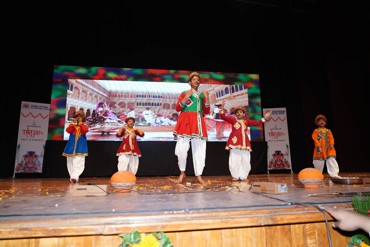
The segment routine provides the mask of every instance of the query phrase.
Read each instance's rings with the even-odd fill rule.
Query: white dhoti
[[[332,177],[337,177],[339,173],[339,166],[335,158],[331,157],[326,160],[313,160],[313,163],[314,167],[322,172],[325,164],[326,162],[327,170],[327,171],[331,178]]]
[[[229,160],[229,168],[231,175],[234,179],[241,180],[246,180],[248,176],[251,169],[250,159],[251,155],[250,156],[250,151],[246,150],[238,149],[230,149]]]
[[[131,155],[123,154],[118,157],[118,171],[127,171],[125,170],[132,172],[135,176],[136,174],[138,169],[139,163],[139,157],[135,155]]]
[[[206,148],[206,140],[201,139],[199,138],[195,138],[191,139],[188,137],[179,137],[177,141],[175,149],[175,153],[178,157],[178,164],[180,171],[184,172],[186,169],[186,164],[188,153],[188,151],[190,147],[190,142],[191,142],[193,162],[195,176],[201,176],[203,172],[204,166],[205,168]]]
[[[84,170],[85,166],[85,156],[76,155],[78,156],[71,157],[67,157],[67,167],[70,178],[71,179],[75,179],[78,181],[80,176]]]

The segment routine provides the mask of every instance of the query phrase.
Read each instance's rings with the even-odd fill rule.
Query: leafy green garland
[[[118,246],[121,247],[129,247],[133,246],[142,247],[150,247],[154,246],[163,247],[173,247],[172,243],[166,234],[162,232],[153,232],[149,234],[143,234],[135,230],[130,233],[126,234],[121,234],[118,236],[122,237],[122,243]]]
[[[369,216],[370,212],[370,197],[364,197],[356,196],[352,198],[352,200],[353,206],[356,212],[363,215],[368,216]],[[348,247],[360,246],[364,246],[363,243],[364,243],[368,246],[370,246],[370,240],[368,234],[359,233],[351,237],[347,246]]]

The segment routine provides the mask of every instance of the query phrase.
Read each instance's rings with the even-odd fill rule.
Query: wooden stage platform
[[[352,199],[353,195],[370,196],[370,184],[360,184],[352,185],[334,184],[326,174],[320,189],[304,189],[302,184],[298,181],[297,174],[266,174],[248,176],[251,183],[267,181],[288,184],[288,193],[272,194],[257,193],[249,190],[249,184],[231,181],[231,176],[217,176],[203,177],[210,184],[205,188],[196,183],[195,177],[189,176],[180,184],[174,184],[175,177],[137,177],[136,185],[130,193],[123,193],[109,186],[109,178],[81,178],[80,184],[71,184],[67,178],[20,178],[0,180],[0,247],[17,246],[118,246],[122,241],[120,234],[137,230],[144,233],[155,232],[165,232],[175,247],[214,247],[223,246],[227,247],[266,246],[332,246],[337,247],[346,246],[352,233],[341,232],[331,228],[333,218],[317,209],[319,205],[344,207],[352,211]],[[370,178],[370,173],[347,173],[340,176]]]

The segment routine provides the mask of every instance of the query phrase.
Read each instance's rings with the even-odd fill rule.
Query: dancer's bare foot
[[[204,186],[207,186],[209,184],[203,180],[201,176],[197,176],[197,179],[200,184]]]
[[[181,172],[177,180],[175,180],[175,183],[181,183],[186,176],[185,172]]]

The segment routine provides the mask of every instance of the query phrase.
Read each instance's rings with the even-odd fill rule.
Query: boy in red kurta
[[[340,178],[339,173],[339,168],[338,164],[336,160],[336,151],[334,147],[334,138],[331,130],[325,127],[327,121],[324,115],[318,114],[315,119],[315,123],[318,127],[313,131],[312,136],[313,141],[315,146],[313,156],[313,163],[314,167],[322,172],[324,167],[326,161],[328,174],[332,177]]]
[[[232,129],[226,145],[225,149],[230,151],[229,158],[229,169],[232,177],[235,181],[239,180],[243,181],[248,182],[247,178],[251,169],[250,158],[251,158],[250,153],[252,149],[248,134],[248,126],[260,126],[266,121],[270,121],[270,112],[266,112],[263,118],[258,121],[254,120],[245,119],[245,112],[243,108],[239,107],[235,109],[235,117],[225,115],[224,107],[224,103],[223,101],[222,109],[220,113],[220,118],[228,122],[232,125]]]
[[[207,183],[201,177],[205,165],[206,151],[206,142],[208,137],[205,122],[203,116],[210,113],[209,96],[209,92],[205,90],[201,92],[198,92],[198,88],[200,84],[200,76],[197,72],[193,72],[189,75],[189,79],[188,83],[192,88],[181,93],[176,104],[176,111],[180,113],[174,132],[174,136],[177,141],[175,151],[175,153],[178,157],[178,165],[180,170],[180,174],[178,178],[175,182],[180,184],[186,176],[185,174],[187,157],[191,141],[194,170],[195,174],[199,183],[206,187]]]
[[[139,163],[139,157],[141,157],[141,153],[136,138],[136,136],[144,137],[144,132],[140,129],[134,128],[135,118],[129,117],[125,119],[126,125],[118,130],[116,134],[117,137],[123,137],[122,141],[117,151],[118,161],[118,171],[123,171],[127,170],[131,172],[136,175],[138,169]]]

